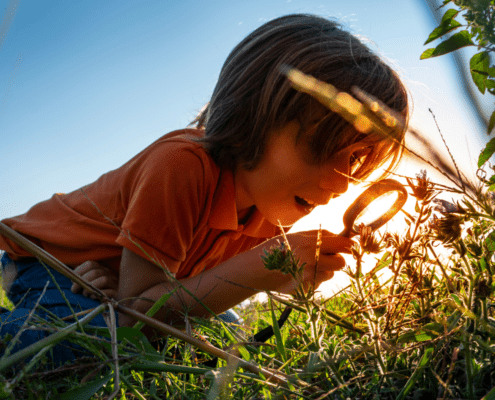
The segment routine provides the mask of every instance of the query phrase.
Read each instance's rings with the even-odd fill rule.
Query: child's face
[[[296,147],[295,141],[300,125],[298,121],[292,121],[283,127],[273,132],[268,143],[261,161],[253,171],[249,171],[239,168],[235,175],[236,194],[237,208],[238,212],[255,205],[267,220],[276,225],[289,226],[311,212],[316,205],[327,204],[332,198],[345,192],[348,187],[352,161],[366,154],[372,148],[364,141],[355,143],[337,153],[323,165],[316,165],[311,162],[311,155],[308,143],[304,138],[304,134]],[[304,206],[300,204],[301,200],[296,198],[302,198],[315,205]]]

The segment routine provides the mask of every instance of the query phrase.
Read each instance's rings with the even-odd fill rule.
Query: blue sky
[[[0,219],[23,213],[31,206],[57,192],[69,192],[95,180],[102,174],[118,167],[163,134],[186,126],[211,95],[222,64],[233,47],[252,31],[268,20],[290,13],[309,13],[340,18],[348,29],[373,41],[370,46],[392,61],[404,77],[413,95],[414,111],[412,123],[436,134],[436,128],[427,110],[432,107],[454,151],[467,159],[465,142],[469,142],[471,155],[479,154],[481,130],[455,86],[456,73],[448,56],[420,62],[419,56],[426,48],[423,43],[436,25],[423,0],[332,1],[294,0],[127,1],[58,1],[20,0],[11,22],[4,15],[0,35],[0,137],[1,141],[0,162]],[[0,0],[2,14],[12,9],[12,1]],[[463,137],[455,140],[455,131]]]

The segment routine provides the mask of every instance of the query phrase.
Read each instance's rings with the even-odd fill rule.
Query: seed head
[[[364,224],[360,224],[358,228],[359,236],[359,240],[361,248],[366,252],[371,253],[376,253],[380,252],[381,248],[381,242],[383,241],[378,241],[375,235],[370,226],[365,226]]]
[[[478,283],[474,290],[475,295],[476,297],[481,299],[485,299],[491,295],[492,289],[488,283],[487,281],[482,279]]]
[[[299,259],[296,260],[294,255],[291,250],[287,249],[283,241],[279,246],[275,246],[271,247],[269,252],[265,249],[263,249],[265,256],[261,256],[264,266],[269,270],[278,270],[284,274],[290,273],[292,276],[296,277],[305,264],[299,267]]]
[[[416,178],[417,184],[413,183],[412,179],[406,177],[406,179],[413,192],[413,196],[417,198],[418,200],[423,201],[429,201],[435,195],[433,188],[434,186],[427,177],[426,170],[421,170],[419,174],[416,174]]]
[[[433,215],[433,219],[429,221],[429,226],[435,233],[435,238],[445,243],[450,243],[460,238],[462,230],[461,231],[462,218],[453,214],[447,214],[446,216],[441,218],[437,218],[436,215]]]

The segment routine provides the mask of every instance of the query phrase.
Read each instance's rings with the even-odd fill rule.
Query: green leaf
[[[271,312],[272,320],[272,324],[276,341],[277,348],[282,357],[282,361],[284,362],[288,359],[287,358],[285,351],[285,347],[278,323],[277,319],[274,312],[273,304],[273,300],[271,298],[270,300]]]
[[[57,396],[58,400],[87,400],[89,399],[108,382],[113,375],[112,372],[104,377],[99,379],[93,380],[83,386],[77,387],[68,391],[60,396]]]
[[[495,125],[495,111],[494,111],[491,116],[489,122],[487,130],[487,134],[490,134],[493,129],[494,129]]]
[[[464,47],[469,46],[473,46],[474,44],[471,39],[471,36],[469,32],[465,30],[462,31],[453,35],[453,36],[439,44],[436,48],[432,49],[428,49],[420,55],[421,60],[446,54]]]
[[[471,70],[471,71],[484,76],[487,77],[490,75],[486,72],[480,70],[474,69]]]
[[[482,151],[479,157],[478,162],[478,168],[482,168],[480,167],[485,164],[495,152],[495,138],[492,138],[487,144],[485,148]],[[495,122],[495,111],[490,118],[489,129],[491,125],[493,130],[493,125]]]
[[[491,94],[495,95],[495,80],[494,80],[487,78],[485,81],[485,85],[488,90]]]
[[[484,243],[489,252],[494,252],[495,250],[495,231],[492,231],[485,240]]]
[[[482,271],[486,271],[488,269],[488,265],[486,259],[486,257],[483,257],[479,262],[479,263],[481,270]],[[492,245],[494,244],[492,241]]]
[[[178,286],[175,288],[170,292],[166,292],[162,295],[160,299],[157,300],[150,309],[146,312],[146,316],[152,318],[156,313],[168,300],[172,295],[178,288]],[[145,325],[142,321],[138,321],[134,326],[133,328],[141,330],[144,326]]]
[[[445,13],[439,26],[432,31],[427,40],[424,44],[425,45],[433,41],[451,31],[462,25],[459,22],[453,19],[459,12],[459,10],[451,9]]]
[[[431,48],[426,50],[421,54],[420,59],[420,60],[427,59],[431,57],[436,49],[435,48]]]
[[[456,294],[451,293],[450,295],[451,297],[455,302],[457,304],[460,306],[462,306],[462,302],[461,301]]]
[[[155,372],[157,373],[164,372],[195,374],[197,375],[204,374],[212,369],[208,368],[192,367],[189,366],[172,364],[168,364],[162,360],[157,362],[153,362],[146,360],[135,363],[125,367],[131,369],[135,371],[144,372]]]
[[[422,329],[433,331],[434,331],[441,334],[444,333],[444,327],[441,323],[433,322],[431,323],[429,323],[423,326]]]
[[[402,390],[397,397],[397,400],[401,400],[405,399],[410,390],[413,388],[416,382],[419,378],[424,368],[428,365],[430,361],[433,356],[434,348],[429,346],[425,351],[421,360],[418,366],[414,372],[411,376]]]
[[[398,340],[399,343],[415,342],[419,342],[426,341],[434,339],[444,332],[443,324],[435,323],[431,323],[424,326],[418,331],[411,331],[404,334],[399,337]]]
[[[493,388],[490,392],[483,397],[482,400],[495,400],[495,388]]]
[[[486,85],[485,83],[488,72],[489,65],[490,59],[488,53],[484,51],[476,54],[471,57],[470,62],[470,66],[472,78],[481,93],[484,94],[486,89]]]
[[[135,328],[127,327],[122,326],[116,329],[117,338],[117,342],[121,342],[125,339],[131,344],[135,346],[138,350],[146,352],[146,358],[153,360],[159,360],[163,359],[160,354],[151,344],[148,340],[146,336],[139,330]],[[106,337],[110,337],[109,330],[98,333],[100,335]],[[102,343],[102,346],[107,347],[108,350],[112,350],[109,343]]]

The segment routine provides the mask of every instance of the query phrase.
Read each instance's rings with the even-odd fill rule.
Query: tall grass
[[[0,360],[1,387],[5,398],[156,399],[207,399],[222,398],[245,399],[427,399],[490,399],[495,398],[495,322],[493,311],[495,235],[495,204],[491,192],[486,192],[480,184],[475,195],[464,192],[464,200],[455,205],[434,200],[445,187],[438,187],[422,173],[410,181],[409,191],[416,197],[415,213],[407,213],[408,229],[403,233],[385,234],[379,237],[364,228],[353,250],[355,263],[346,269],[352,285],[331,299],[317,301],[310,295],[291,298],[269,293],[268,303],[252,303],[244,309],[237,309],[245,321],[239,337],[222,322],[191,317],[190,335],[232,353],[230,360],[219,359],[216,366],[211,365],[212,355],[171,335],[165,336],[158,342],[152,344],[135,328],[117,328],[118,348],[112,352],[109,329],[106,340],[83,333],[78,328],[68,335],[69,339],[83,345],[94,355],[51,370],[48,358],[42,356],[33,364],[26,364],[21,372],[3,368]],[[247,338],[257,331],[273,324],[286,304],[290,304],[294,310],[287,322],[267,343],[247,343]],[[240,366],[238,356],[281,378],[276,381],[260,373],[253,373]],[[56,332],[63,331],[72,321],[56,321],[50,323],[32,322]],[[362,274],[364,254],[377,254],[374,268],[368,274]],[[384,268],[393,273],[387,281],[381,282],[377,277]],[[449,255],[440,259],[440,248]]]

